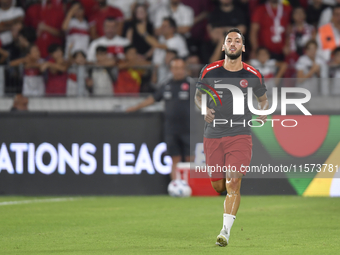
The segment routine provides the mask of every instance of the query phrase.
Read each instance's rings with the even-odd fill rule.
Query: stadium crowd
[[[225,32],[235,26],[246,35],[246,52],[242,59],[261,71],[265,78],[269,88],[276,86],[301,86],[309,89],[313,95],[325,94],[340,95],[340,83],[333,82],[328,90],[323,90],[318,78],[340,78],[340,0],[266,0],[81,0],[77,1],[59,0],[0,0],[0,63],[3,67],[6,94],[16,94],[21,93],[26,96],[64,95],[71,96],[79,95],[80,78],[85,88],[82,93],[86,95],[123,95],[144,92],[152,92],[170,75],[169,66],[172,59],[179,57],[185,59],[189,74],[193,77],[198,77],[201,66],[224,58],[224,54],[221,50]],[[281,78],[298,78],[298,82],[293,82],[289,79]]]

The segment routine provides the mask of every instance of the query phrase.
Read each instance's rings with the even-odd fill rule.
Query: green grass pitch
[[[43,200],[47,197],[0,197],[0,255],[18,254],[22,255],[59,254],[86,254],[97,255],[112,254],[149,254],[246,254],[277,255],[298,254],[309,255],[340,254],[340,198],[306,198],[294,196],[242,196],[241,205],[231,232],[230,244],[225,248],[215,246],[215,239],[222,226],[223,197],[207,197],[173,198],[166,196],[157,196],[121,197],[107,196],[105,197],[75,197],[71,200]],[[6,201],[22,201],[27,202],[7,205]],[[35,199],[40,199],[33,203],[29,202]]]

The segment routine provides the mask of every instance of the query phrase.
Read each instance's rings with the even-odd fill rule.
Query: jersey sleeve
[[[164,84],[157,90],[156,91],[153,95],[152,95],[155,101],[158,102],[162,100],[163,99],[163,95],[165,87],[165,84]]]
[[[267,90],[265,84],[265,80],[262,74],[260,73],[262,78],[260,80],[259,78],[257,84],[254,88],[253,93],[257,96],[255,97],[260,97],[264,95],[265,94]],[[258,72],[260,71],[256,69]]]
[[[208,65],[208,64],[206,65],[202,68],[198,79],[196,83],[196,88],[199,89],[206,89],[206,85],[205,87],[204,84],[208,84],[209,86],[207,79],[203,77],[204,71]],[[203,93],[207,93],[205,91],[201,90],[199,90]]]

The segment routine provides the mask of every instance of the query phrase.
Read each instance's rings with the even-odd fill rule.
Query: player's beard
[[[225,54],[229,59],[234,60],[240,57],[242,53],[242,47],[240,50],[233,53],[231,53],[227,51],[225,51]]]

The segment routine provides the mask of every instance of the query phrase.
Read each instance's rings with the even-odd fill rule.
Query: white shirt
[[[250,61],[250,65],[259,70],[264,77],[265,79],[265,83],[267,90],[267,95],[271,95],[272,93],[272,88],[275,87],[275,80],[274,78],[276,74],[277,69],[276,65],[276,61],[275,59],[271,59],[267,60],[263,65],[259,60],[255,59],[251,59]]]
[[[22,8],[18,7],[12,7],[7,10],[0,9],[0,22],[7,21],[18,18],[19,17],[24,17],[25,15],[25,14]]]
[[[104,36],[97,39],[93,41],[90,45],[87,55],[87,60],[91,62],[95,62],[96,60],[96,48],[99,46],[103,46],[108,48],[108,53],[111,53],[121,59],[124,58],[124,47],[128,46],[131,43],[128,39],[117,35],[113,39],[109,39]]]
[[[163,19],[170,16],[171,17],[176,21],[177,26],[181,27],[182,26],[192,26],[194,22],[194,12],[192,8],[183,4],[179,4],[176,11],[174,13],[171,9],[169,5],[164,6],[157,10],[155,17],[154,26],[156,28],[162,27],[161,26],[163,22]]]
[[[275,77],[277,67],[276,66],[276,60],[274,59],[270,59],[263,64],[258,60],[256,59],[251,59],[250,61],[250,65],[259,70],[264,77],[266,79]]]
[[[13,39],[13,36],[11,31],[5,31],[7,32],[0,33],[0,46],[5,46],[11,43],[12,43]]]
[[[137,2],[147,3],[149,7],[148,8],[149,19],[152,24],[156,23],[155,22],[156,14],[158,10],[164,6],[166,6],[168,5],[170,1],[168,0],[140,0]]]
[[[115,7],[122,11],[124,15],[124,19],[130,19],[132,15],[131,10],[131,5],[135,3],[137,1],[133,0],[107,0],[107,5]]]
[[[324,9],[321,14],[319,20],[318,27],[319,27],[326,24],[330,22],[332,17],[332,9],[333,8],[329,7],[325,9]]]
[[[296,86],[299,87],[305,88],[310,91],[312,96],[314,96],[319,94],[319,81],[322,79],[318,79],[316,75],[315,74],[310,78],[301,83],[297,83]],[[308,74],[313,65],[313,60],[308,57],[309,56],[303,55],[298,60],[296,64],[296,67],[297,71],[303,71],[304,74]],[[327,65],[326,64],[322,58],[316,57],[315,62],[317,64],[320,66],[320,74],[322,75],[323,71],[323,67]]]
[[[69,26],[67,31],[66,42],[65,54],[67,54],[69,50],[69,46],[73,43],[73,47],[71,51],[71,54],[77,51],[83,51],[86,55],[89,44],[90,39],[89,34],[89,26],[86,20],[80,21],[76,18],[72,18],[69,23]]]
[[[182,36],[178,34],[176,34],[171,38],[167,40],[162,35],[159,40],[160,44],[165,44],[169,50],[175,50],[180,58],[184,58],[188,56],[189,52],[187,47],[186,42]],[[153,54],[153,58],[152,62],[156,65],[160,65],[164,63],[166,54],[166,50],[158,48],[156,48]]]

